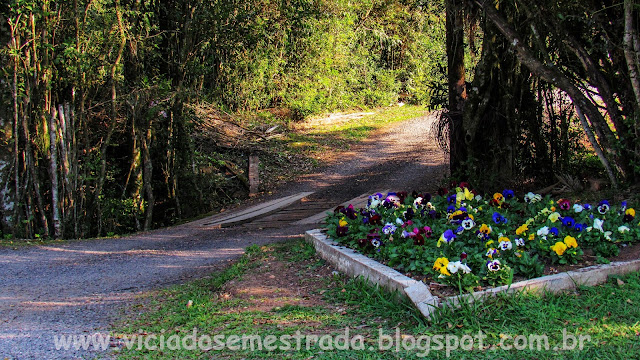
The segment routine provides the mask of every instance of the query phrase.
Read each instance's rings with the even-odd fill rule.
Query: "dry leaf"
[[[620,279],[617,279],[617,284],[620,286],[622,286],[626,283]]]

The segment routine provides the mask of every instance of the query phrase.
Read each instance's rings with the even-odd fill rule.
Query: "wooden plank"
[[[388,188],[387,190],[381,191],[376,191],[369,193],[363,194],[359,196],[341,204],[338,206],[347,206],[351,204],[356,208],[363,207],[367,204],[369,196],[379,192],[385,194],[389,192]],[[299,225],[307,225],[318,224],[323,223],[324,219],[327,215],[326,212],[332,212],[336,208],[334,207],[307,218],[297,221],[292,224]]]
[[[264,217],[271,214],[300,200],[305,197],[315,193],[313,192],[303,192],[300,193],[266,202],[249,208],[239,212],[229,214],[212,219],[213,221],[204,224],[205,226],[224,227],[232,226],[240,223],[259,218]]]

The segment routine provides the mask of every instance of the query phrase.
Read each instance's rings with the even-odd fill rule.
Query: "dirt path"
[[[57,246],[43,246],[16,250],[0,249],[0,359],[66,359],[91,358],[100,355],[83,351],[55,351],[53,337],[65,334],[84,335],[105,329],[118,315],[123,307],[145,291],[203,276],[240,255],[245,247],[254,244],[263,244],[300,236],[310,226],[295,226],[290,223],[305,216],[302,203],[298,216],[295,208],[286,215],[230,228],[216,229],[206,226],[208,219],[122,238],[81,241],[76,241]],[[343,156],[333,165],[299,179],[296,183],[288,185],[262,201],[306,191],[315,191],[306,203],[331,207],[364,193],[382,189],[397,189],[433,191],[447,171],[447,158],[429,138],[429,130],[432,118],[424,117],[397,124],[381,131]]]

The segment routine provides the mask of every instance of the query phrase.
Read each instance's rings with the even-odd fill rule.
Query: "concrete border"
[[[426,318],[430,318],[431,313],[439,306],[439,298],[432,295],[427,286],[422,282],[410,278],[389,267],[351,249],[345,247],[331,240],[317,228],[316,230],[307,231],[304,238],[315,246],[317,254],[334,266],[340,271],[350,276],[355,277],[361,276],[373,283],[392,291],[396,290],[409,298]]]
[[[389,267],[382,264],[364,255],[335,242],[327,237],[321,229],[306,231],[305,239],[313,244],[319,256],[332,264],[340,271],[352,277],[360,276],[391,291],[396,290],[406,295],[428,320],[437,307],[448,306],[458,307],[463,302],[471,303],[475,301],[481,301],[501,293],[510,293],[527,291],[539,293],[544,292],[558,293],[573,290],[580,286],[593,286],[606,282],[610,275],[620,275],[640,270],[640,259],[593,266],[580,269],[517,282],[512,284],[463,295],[448,297],[442,299],[432,294],[424,283],[410,278]]]

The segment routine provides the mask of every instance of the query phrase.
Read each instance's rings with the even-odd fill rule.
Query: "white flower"
[[[574,204],[573,207],[573,209],[575,213],[579,213],[583,211],[584,209],[584,207],[582,205],[578,204]]]
[[[517,238],[516,240],[515,238],[515,242],[518,247],[526,246],[525,245],[525,240],[521,238]]]
[[[529,203],[533,203],[538,202],[542,200],[542,196],[538,194],[535,194],[531,192],[528,192],[524,197],[525,202]]]
[[[549,234],[549,228],[546,226],[544,226],[537,231],[537,235],[540,236],[545,236]]]
[[[473,228],[475,225],[475,223],[473,219],[468,218],[464,220],[463,220],[461,225],[465,230],[469,230]]]
[[[380,200],[376,198],[370,201],[372,202],[368,205],[369,210],[370,209],[376,208],[380,203]]]
[[[593,228],[594,228],[602,232],[604,232],[603,228],[602,227],[604,222],[605,221],[597,218],[595,218]]]
[[[480,195],[476,195],[475,198],[475,200],[479,202],[480,201],[482,200],[482,196]]]
[[[471,270],[467,265],[460,262],[461,261],[457,261],[455,262],[449,262],[447,266],[447,270],[452,274],[454,274],[458,272],[458,271],[462,271],[465,275],[471,272]]]
[[[413,204],[416,208],[422,203],[420,202],[424,199],[421,197],[419,197],[415,199]]]
[[[611,234],[612,236],[612,232],[610,231],[606,231],[605,233],[604,231],[604,236],[606,240],[611,241],[612,241]]]
[[[400,226],[404,225],[404,221],[400,218],[397,218],[396,221],[396,223]]]
[[[630,231],[630,228],[626,226],[622,225],[623,226],[618,227],[618,231],[621,233],[624,233]]]
[[[512,249],[512,243],[509,241],[501,241],[499,244],[499,248],[503,251],[510,250]]]

